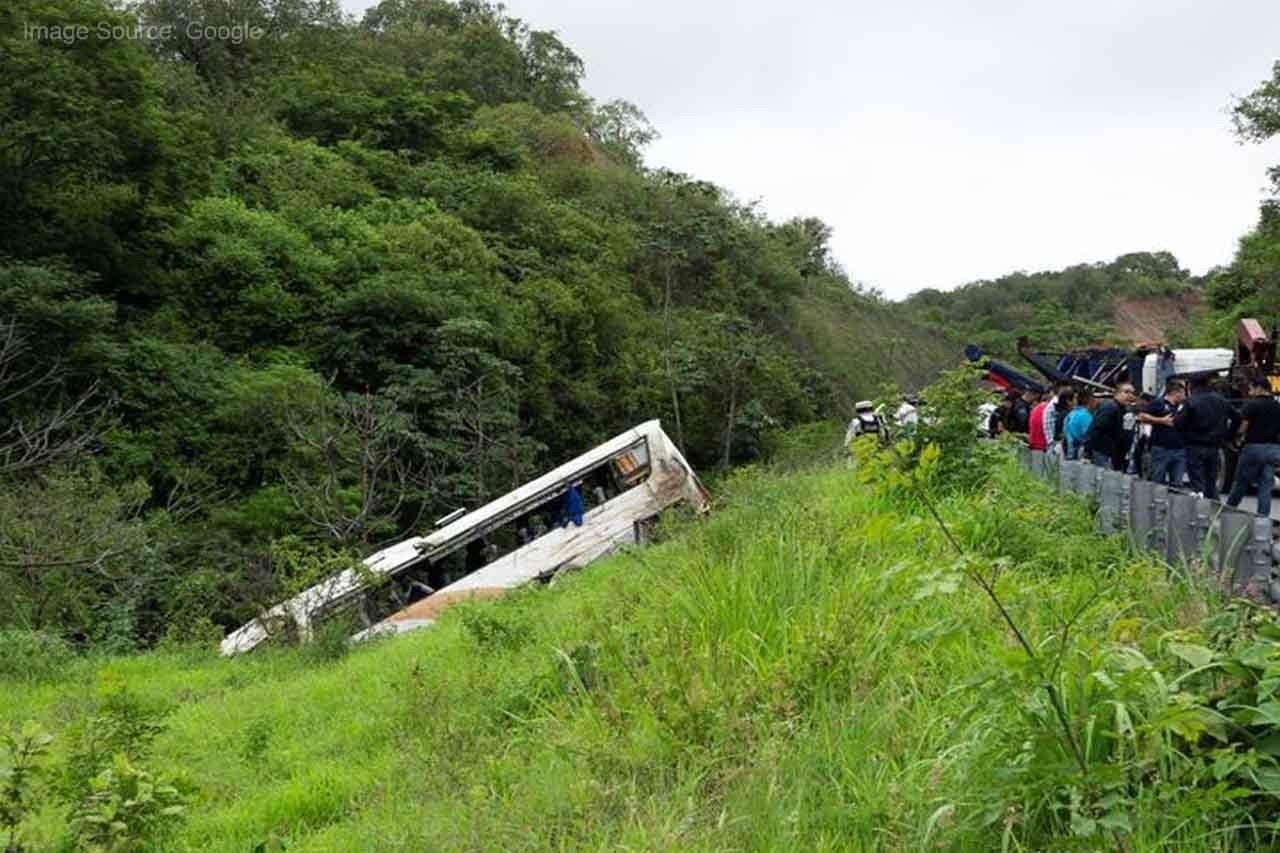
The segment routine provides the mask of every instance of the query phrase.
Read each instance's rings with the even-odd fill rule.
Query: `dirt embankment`
[[[1179,329],[1187,327],[1203,309],[1203,299],[1199,292],[1189,291],[1184,293],[1168,296],[1136,297],[1117,300],[1113,306],[1112,317],[1113,330],[1117,339],[1134,343],[1161,343],[1168,342],[1170,335]]]
[[[434,619],[441,611],[458,602],[476,598],[481,599],[496,598],[509,591],[502,588],[491,588],[485,587],[455,592],[439,592],[411,605],[389,617],[393,621],[400,621],[422,619]]]

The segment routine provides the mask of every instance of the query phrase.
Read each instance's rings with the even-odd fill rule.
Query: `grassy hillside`
[[[785,317],[787,339],[797,353],[832,382],[834,396],[839,405],[850,411],[855,400],[874,396],[888,380],[902,388],[915,390],[932,381],[939,371],[954,366],[962,359],[963,338],[919,322],[899,306],[878,303],[833,285],[826,288],[816,287],[790,301]]]
[[[998,586],[1034,646],[1055,649],[1063,616],[1100,591],[1106,594],[1080,618],[1057,678],[1094,774],[1075,779],[1035,678],[1027,675],[1014,640],[976,590],[958,579],[946,540],[908,497],[863,486],[842,466],[784,475],[745,470],[721,486],[721,509],[706,521],[681,520],[663,544],[610,559],[551,587],[447,611],[437,628],[326,658],[323,649],[272,651],[230,661],[187,650],[73,663],[45,682],[1,682],[0,724],[38,717],[55,736],[51,767],[61,767],[84,719],[110,705],[136,717],[168,709],[147,766],[174,775],[193,792],[188,819],[163,849],[223,851],[282,848],[297,851],[605,848],[707,850],[770,849],[1063,849],[1160,849],[1174,843],[1224,850],[1221,830],[1257,813],[1249,789],[1195,748],[1196,675],[1174,655],[1206,613],[1205,597],[1115,542],[1094,536],[1084,507],[1064,504],[1009,465],[981,490],[944,499],[939,509],[959,541],[982,561],[1008,561]],[[24,828],[40,850],[62,833],[62,811],[50,805]]]

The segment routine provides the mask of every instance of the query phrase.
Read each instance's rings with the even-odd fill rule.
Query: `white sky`
[[[1273,0],[1077,0],[1070,4],[1028,0],[812,0],[808,3],[645,0],[507,0],[508,11],[537,29],[553,29],[587,64],[586,90],[600,101],[620,96],[637,104],[663,135],[648,151],[646,161],[714,181],[744,200],[758,199],[772,219],[815,214],[835,229],[834,252],[851,276],[900,297],[923,287],[948,287],[1017,270],[1051,269],[1135,251],[1168,249],[1196,273],[1230,260],[1238,236],[1254,225],[1269,165],[1280,162],[1280,144],[1241,146],[1230,133],[1227,105],[1262,82],[1280,55],[1280,14]],[[348,11],[360,14],[372,0],[341,0]]]

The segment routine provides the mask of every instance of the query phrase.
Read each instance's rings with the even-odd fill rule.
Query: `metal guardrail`
[[[1280,553],[1274,542],[1274,520],[1187,492],[1100,467],[1023,447],[1018,449],[1019,463],[1029,472],[1055,485],[1060,494],[1072,493],[1088,499],[1097,507],[1096,522],[1099,533],[1126,536],[1134,547],[1152,550],[1171,566],[1184,571],[1195,562],[1236,591],[1280,602],[1280,569],[1276,568]]]

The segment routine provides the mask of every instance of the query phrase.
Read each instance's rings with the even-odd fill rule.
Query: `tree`
[[[773,229],[778,239],[788,253],[790,261],[805,279],[815,276],[837,274],[837,269],[829,247],[833,232],[830,226],[815,217],[796,217]]]
[[[299,514],[333,543],[341,547],[370,543],[402,529],[401,510],[417,491],[425,487],[429,481],[427,461],[417,460],[412,452],[410,424],[389,400],[368,394],[333,395],[313,410],[292,413],[293,454],[284,471],[285,486]]]
[[[634,166],[641,164],[643,149],[661,136],[639,108],[631,102],[621,99],[614,99],[595,106],[591,111],[588,131],[593,141],[608,154],[623,163]]]
[[[150,491],[140,481],[118,488],[107,482],[98,466],[81,464],[78,468],[60,464],[29,476],[0,482],[0,575],[8,592],[0,609],[0,623],[86,636],[92,634],[103,606],[121,596],[136,568],[136,557],[147,537],[140,516]]]
[[[92,418],[102,410],[96,399],[96,387],[92,386],[70,399],[33,409],[19,404],[25,399],[42,395],[55,385],[61,369],[56,363],[40,369],[33,366],[24,358],[28,347],[13,321],[0,320],[0,413],[0,478],[26,473],[78,456],[96,439]]]
[[[132,17],[96,0],[11,0],[0,14],[0,196],[6,200],[0,219],[0,253],[23,257],[47,254],[73,254],[94,269],[110,259],[117,230],[137,217],[140,204],[137,181],[147,179],[156,164],[162,132],[151,109],[154,80],[145,49],[138,39],[109,37],[114,27],[127,31],[133,24]],[[103,242],[96,239],[99,229],[111,236]],[[73,37],[81,26],[85,39]]]
[[[1232,117],[1236,133],[1242,140],[1255,143],[1263,142],[1280,133],[1280,60],[1273,65],[1271,78],[1264,81],[1248,95],[1237,100],[1232,107]]]
[[[152,42],[153,48],[162,59],[183,64],[193,69],[212,91],[223,94],[231,89],[252,85],[270,72],[272,65],[283,62],[290,56],[304,56],[313,45],[312,34],[340,30],[344,22],[340,4],[334,0],[138,0],[133,8],[143,24],[158,29],[167,28],[168,38]]]

